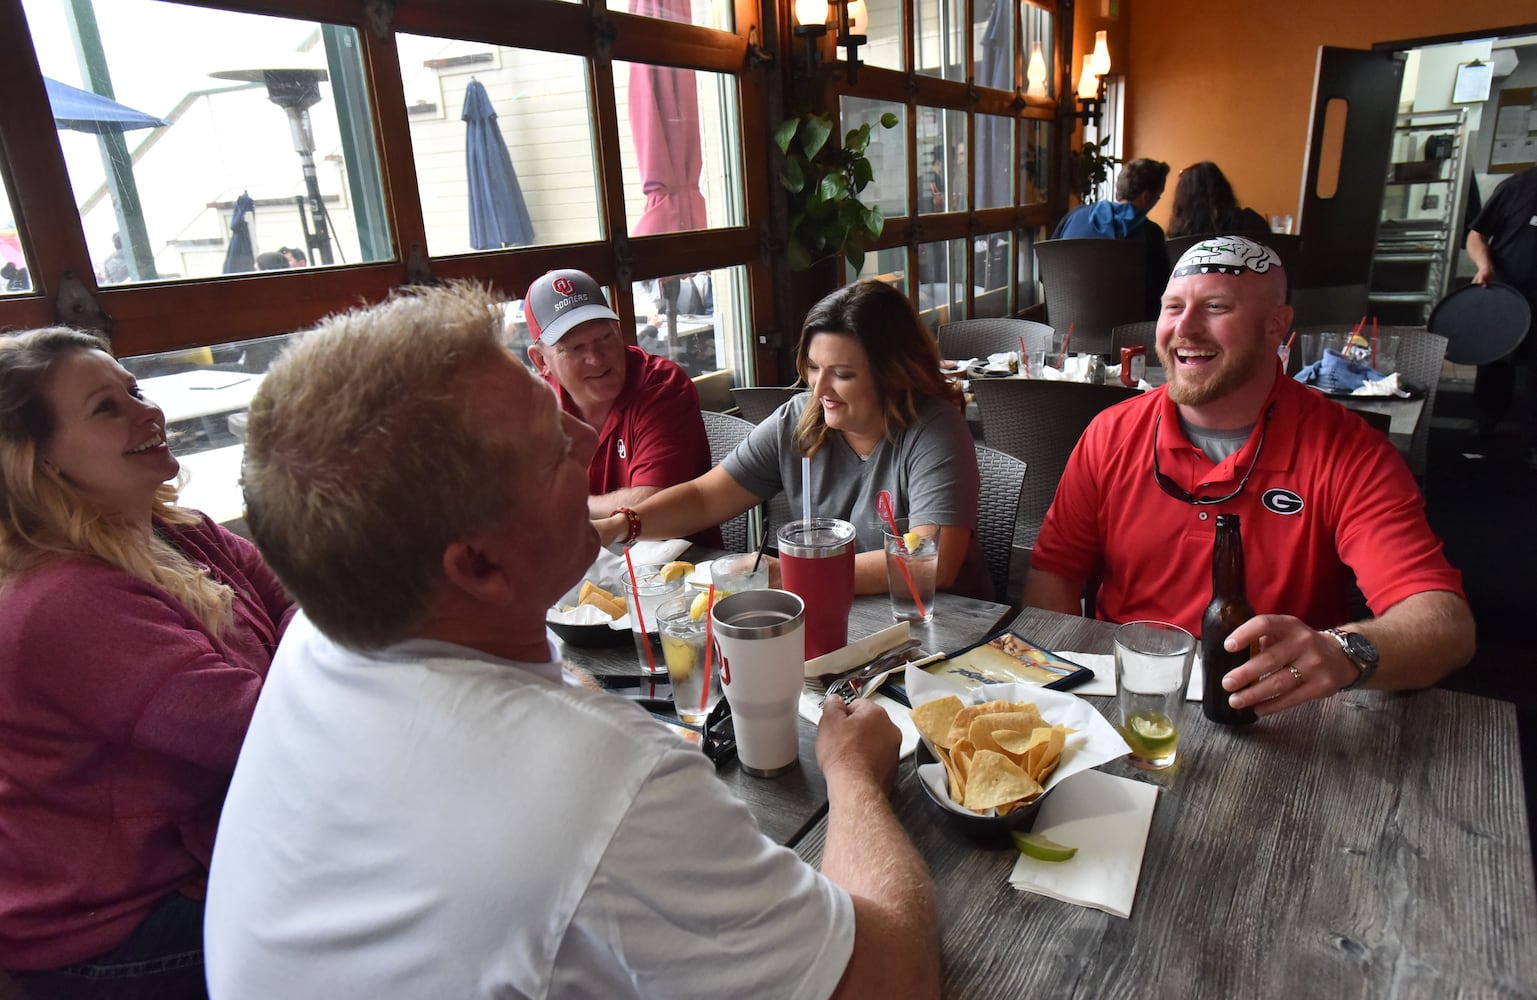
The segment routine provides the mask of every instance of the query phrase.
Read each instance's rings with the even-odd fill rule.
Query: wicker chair
[[[1105,408],[1139,395],[1138,390],[1119,386],[1103,386],[1040,380],[974,380],[971,387],[978,405],[986,446],[1005,452],[1027,463],[1030,472],[1021,499],[1020,519],[1024,529],[1022,545],[1031,549],[1071,452],[1093,417]]]
[[[1047,240],[1035,244],[1039,277],[1043,287],[1048,319],[1052,329],[1064,332],[1073,327],[1069,350],[1102,354],[1110,352],[1112,329],[1118,325],[1145,320],[1147,247],[1141,239],[1084,239]]]
[[[980,477],[977,536],[985,557],[994,588],[994,600],[998,603],[1010,603],[1008,596],[1014,543],[1027,469],[1026,463],[1003,452],[978,444],[975,448]]]
[[[1135,346],[1140,345],[1146,347],[1146,360],[1148,366],[1161,367],[1161,361],[1156,352],[1156,321],[1144,321],[1119,325],[1114,328],[1111,335],[1112,353],[1118,355],[1122,346]]]
[[[1429,332],[1422,327],[1392,327],[1379,327],[1377,335],[1397,334],[1400,338],[1397,360],[1397,368],[1400,379],[1425,388],[1425,402],[1414,431],[1409,454],[1410,469],[1418,480],[1424,481],[1426,473],[1430,427],[1448,340],[1443,336]]]
[[[1022,337],[1028,350],[1052,350],[1053,327],[1033,321],[1009,318],[990,318],[957,321],[941,325],[938,330],[938,341],[941,357],[953,360],[985,359],[992,354],[1019,350]]]
[[[730,392],[743,418],[754,424],[761,422],[785,402],[797,394],[804,391],[804,387],[794,386],[790,387],[732,387]]]
[[[727,414],[710,411],[701,412],[710,448],[712,465],[718,465],[752,430],[754,425],[749,421]],[[720,526],[725,549],[729,552],[747,552],[756,547],[748,544],[748,514],[744,512],[728,520]]]

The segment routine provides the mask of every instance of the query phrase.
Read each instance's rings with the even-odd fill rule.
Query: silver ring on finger
[[[1293,664],[1288,664],[1286,668],[1297,682],[1297,686],[1301,686],[1305,680],[1301,671]]]

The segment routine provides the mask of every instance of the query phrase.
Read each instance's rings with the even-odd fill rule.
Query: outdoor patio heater
[[[313,155],[314,145],[309,109],[321,100],[319,83],[329,78],[325,69],[296,68],[292,69],[248,69],[221,71],[209,74],[215,78],[264,83],[269,100],[283,109],[287,115],[294,147],[300,158],[307,196],[296,197],[300,205],[300,221],[304,229],[306,248],[312,261],[318,258],[323,265],[333,264],[332,242],[321,197]],[[303,210],[307,201],[308,213]]]

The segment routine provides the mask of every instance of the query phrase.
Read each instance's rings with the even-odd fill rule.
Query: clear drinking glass
[[[695,618],[692,613],[693,598],[684,596],[667,600],[656,610],[663,657],[672,685],[676,711],[683,722],[702,725],[721,696],[719,663],[707,654],[708,614]]]
[[[898,532],[894,535],[888,528],[883,531],[890,598],[894,620],[923,624],[932,621],[938,556],[938,527],[930,523],[911,523],[906,517],[894,521]]]
[[[665,581],[661,575],[662,566],[655,564],[634,566],[634,579],[627,573],[622,576],[623,589],[628,603],[632,633],[640,666],[644,673],[662,674],[667,672],[664,661],[658,654],[658,647],[650,638],[657,634],[657,611],[665,601],[682,593],[686,584],[681,576]]]
[[[1196,640],[1192,634],[1176,625],[1155,621],[1136,621],[1119,626],[1114,635],[1114,652],[1121,734],[1132,750],[1131,763],[1145,769],[1163,769],[1173,764],[1176,759],[1180,717],[1192,669]]]

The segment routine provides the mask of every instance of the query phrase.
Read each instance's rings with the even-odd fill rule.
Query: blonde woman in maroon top
[[[54,327],[0,338],[0,787],[0,960],[31,997],[202,996],[201,903],[220,807],[252,711],[292,603],[252,546],[197,512],[174,505],[179,464],[166,445],[165,418],[93,333]]]

